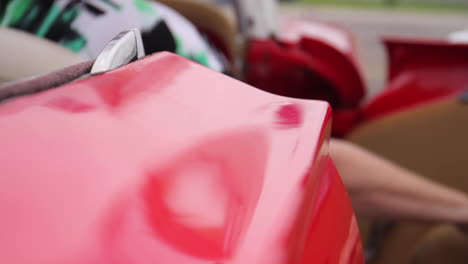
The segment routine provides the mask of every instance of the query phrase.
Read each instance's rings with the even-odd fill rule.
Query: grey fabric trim
[[[92,66],[94,61],[88,61],[82,63],[76,64],[55,72],[33,77],[0,84],[0,102],[19,96],[36,93],[42,91],[54,88],[65,84],[75,80],[90,72]]]

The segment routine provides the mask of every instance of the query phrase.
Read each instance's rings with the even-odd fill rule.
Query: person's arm
[[[468,196],[461,192],[426,179],[419,175],[403,168],[358,146],[343,140],[332,139],[330,145],[331,156],[334,161],[348,191],[355,209],[358,213],[372,217],[392,220],[411,220],[433,222],[445,222],[468,223]]]

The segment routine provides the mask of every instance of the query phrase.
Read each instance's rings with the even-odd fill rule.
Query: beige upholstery
[[[436,181],[459,189],[468,192],[468,105],[456,99],[444,99],[439,101],[404,111],[399,112],[377,120],[369,122],[356,129],[348,138],[350,140],[401,165]],[[380,264],[389,263],[409,263],[410,259],[414,257],[416,250],[421,247],[420,243],[430,230],[432,226],[419,224],[399,223],[387,235],[383,242],[381,254],[376,262],[371,262]],[[361,218],[362,237],[366,238],[370,220]]]
[[[184,16],[202,31],[216,36],[220,40],[227,51],[226,57],[231,58],[236,58],[236,41],[237,27],[233,20],[229,18],[223,10],[211,3],[208,3],[197,0],[157,0],[160,2],[174,9]]]
[[[450,225],[440,225],[430,230],[423,238],[415,252],[410,261],[411,264],[464,264],[468,263],[468,237],[465,233]]]
[[[70,65],[84,61],[77,55],[53,42],[39,38],[31,34],[7,28],[0,28],[0,82],[9,81],[45,73],[66,67]]]

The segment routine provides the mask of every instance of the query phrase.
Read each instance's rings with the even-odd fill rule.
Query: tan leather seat
[[[385,117],[364,124],[352,132],[348,139],[403,166],[419,173],[431,179],[458,189],[468,193],[468,104],[464,103],[457,99],[443,99],[422,106],[395,113]],[[420,243],[432,227],[428,225],[404,223],[397,223],[386,235],[381,246],[381,253],[374,263],[382,264],[387,263],[410,263],[417,249],[421,247]],[[370,220],[361,218],[362,237],[366,239],[370,226]]]
[[[440,225],[430,230],[419,244],[419,245],[410,261],[411,264],[465,264],[468,262],[468,236],[451,225]]]
[[[45,73],[63,68],[70,65],[85,61],[77,55],[53,42],[39,38],[31,34],[8,28],[0,28],[0,82],[4,82],[32,76]]]
[[[225,54],[228,59],[232,62],[236,57],[236,40],[237,28],[235,22],[223,10],[211,3],[194,0],[158,0],[158,2],[162,3],[174,9],[191,21],[200,31],[207,34],[211,39]]]

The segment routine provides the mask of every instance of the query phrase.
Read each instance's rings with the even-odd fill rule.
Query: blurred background
[[[349,30],[356,40],[362,67],[369,89],[367,96],[371,97],[383,89],[386,73],[386,61],[384,49],[380,42],[382,36],[392,36],[426,38],[444,38],[451,32],[468,27],[468,0],[283,0],[281,11],[284,14],[305,17],[309,17],[336,24]]]

